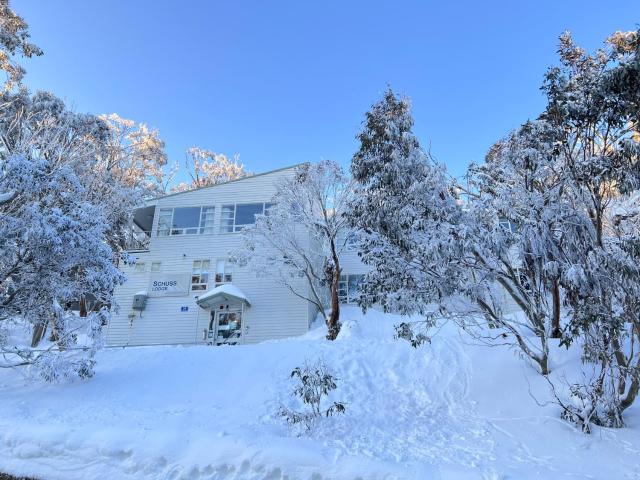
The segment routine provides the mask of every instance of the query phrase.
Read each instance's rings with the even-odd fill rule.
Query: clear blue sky
[[[416,134],[454,174],[461,175],[470,161],[481,161],[491,143],[541,110],[544,102],[539,90],[545,68],[556,62],[557,37],[563,30],[571,30],[579,44],[589,49],[597,48],[612,31],[635,29],[640,21],[640,0],[561,1],[387,2],[307,1],[182,1],[102,0],[13,0],[12,7],[29,22],[33,40],[46,52],[43,57],[22,61],[27,70],[26,84],[32,89],[49,89],[69,102],[79,112],[116,113],[159,129],[171,161],[183,161],[186,148],[196,145],[230,155],[236,153],[250,170],[260,172],[300,162],[330,158],[348,166],[364,114],[388,84],[397,91],[412,97]]]

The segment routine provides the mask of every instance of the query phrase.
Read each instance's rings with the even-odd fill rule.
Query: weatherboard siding
[[[131,310],[133,297],[138,291],[149,290],[150,279],[155,273],[150,272],[152,262],[161,262],[160,273],[191,274],[194,260],[210,259],[211,263],[209,289],[213,288],[213,278],[216,260],[228,258],[229,252],[240,246],[240,233],[219,233],[221,208],[222,204],[270,202],[276,190],[276,182],[294,173],[294,167],[212,187],[167,196],[157,200],[150,245],[148,251],[131,254],[145,264],[145,272],[137,272],[133,266],[122,266],[128,280],[116,290],[116,299],[119,309],[113,316],[107,328],[107,343],[111,345],[139,345],[201,343],[203,339],[203,330],[208,329],[209,311],[197,306],[195,297],[205,291],[190,291],[183,296],[149,297],[145,309],[141,312]],[[308,329],[312,310],[305,301],[297,297],[273,278],[262,278],[246,268],[232,267],[233,283],[245,293],[252,306],[245,306],[243,321],[243,342],[250,343],[304,334]],[[158,212],[161,207],[215,206],[213,234],[171,236],[157,237]],[[302,291],[307,288],[302,278],[297,286]],[[187,307],[187,311],[181,311],[183,307]]]
[[[371,270],[371,267],[366,265],[362,262],[355,249],[351,248],[345,248],[341,253],[340,257],[340,261],[341,273],[345,275],[361,274],[365,274]]]

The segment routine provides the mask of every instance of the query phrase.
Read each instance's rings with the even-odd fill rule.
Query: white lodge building
[[[280,178],[293,176],[296,165],[217,185],[169,195],[154,200],[134,212],[134,234],[141,248],[129,250],[136,259],[136,264],[123,266],[127,281],[117,289],[115,296],[120,311],[113,314],[107,328],[107,345],[123,345],[253,343],[265,340],[300,335],[307,331],[317,312],[311,304],[295,295],[274,279],[259,277],[249,269],[229,264],[228,253],[241,245],[240,230],[255,221],[255,215],[263,213],[276,191],[276,183]],[[341,301],[350,304],[359,279],[367,269],[359,260],[355,251],[347,251],[341,260],[344,278],[340,289]],[[307,288],[301,277],[300,288]]]

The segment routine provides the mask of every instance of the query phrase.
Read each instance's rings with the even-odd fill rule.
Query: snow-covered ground
[[[630,427],[620,430],[595,429],[593,435],[584,435],[560,420],[558,410],[554,405],[539,406],[533,397],[541,401],[550,398],[546,383],[505,348],[477,347],[453,328],[444,328],[429,344],[414,350],[408,343],[393,339],[393,325],[401,319],[371,311],[365,318],[355,308],[343,310],[344,328],[336,342],[324,341],[322,326],[303,337],[247,346],[223,347],[150,347],[103,350],[99,355],[96,377],[90,381],[56,385],[28,382],[16,371],[0,371],[0,471],[54,480],[101,478],[116,479],[362,479],[640,479],[640,408],[634,406],[625,417]],[[282,403],[291,406],[289,373],[294,367],[322,357],[340,379],[333,399],[346,402],[346,414],[322,420],[312,433],[298,437],[275,414]],[[561,350],[556,350],[554,367],[574,369],[578,362]]]

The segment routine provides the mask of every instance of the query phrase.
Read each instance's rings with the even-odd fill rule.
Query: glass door
[[[242,329],[241,312],[239,311],[225,310],[215,312],[216,325],[215,332],[216,343],[220,344],[224,343],[229,344],[235,344],[240,342]]]

